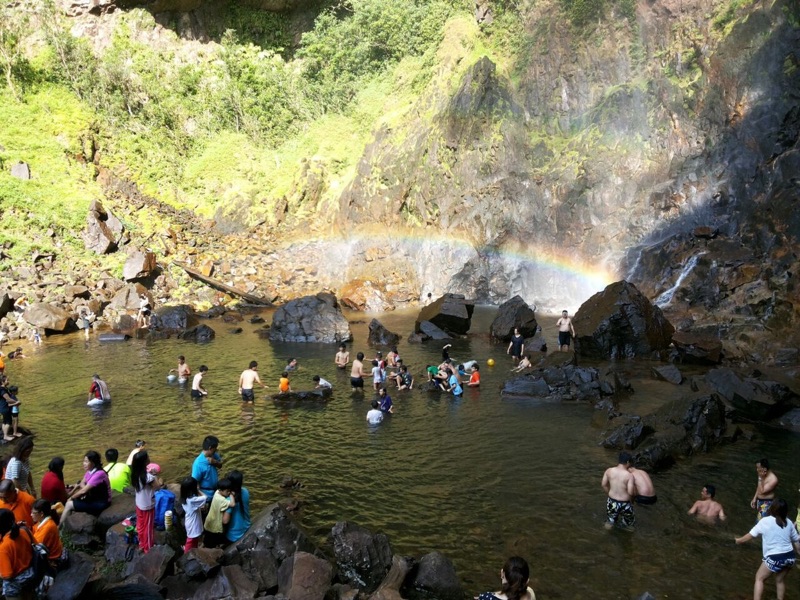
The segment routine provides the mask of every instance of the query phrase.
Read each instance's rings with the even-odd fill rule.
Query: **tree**
[[[17,100],[21,99],[20,91],[15,84],[15,72],[19,71],[27,62],[22,43],[27,26],[27,18],[24,12],[19,10],[15,11],[6,6],[0,9],[0,60],[5,76],[7,86]]]

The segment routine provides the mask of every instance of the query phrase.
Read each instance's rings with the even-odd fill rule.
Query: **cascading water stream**
[[[676,291],[679,289],[685,279],[695,268],[700,257],[706,254],[706,252],[701,252],[694,255],[687,261],[682,270],[674,285],[663,293],[655,300],[655,304],[660,308],[664,308],[670,304]]]

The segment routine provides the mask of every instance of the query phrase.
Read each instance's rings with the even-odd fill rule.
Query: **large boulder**
[[[423,336],[425,340],[431,339],[438,340],[444,340],[453,339],[453,337],[430,321],[422,321],[416,325],[417,330],[415,334]],[[408,341],[412,341],[410,337]]]
[[[180,569],[190,578],[203,579],[207,579],[215,574],[220,569],[220,561],[223,555],[223,550],[216,548],[194,548],[178,559],[177,564]]]
[[[708,451],[714,446],[724,441],[727,428],[724,402],[715,394],[707,394],[680,398],[667,402],[654,412],[643,417],[620,417],[614,420],[614,428],[601,443],[607,448],[632,450],[637,466],[656,469],[670,466],[679,457]]]
[[[241,566],[247,576],[257,584],[258,593],[263,593],[278,587],[278,560],[268,549],[254,549],[238,552],[238,557],[241,562]]]
[[[182,331],[178,334],[178,338],[187,340],[191,340],[200,343],[210,342],[215,336],[215,331],[210,327],[204,324],[202,324],[195,327]]]
[[[150,329],[169,331],[180,331],[189,327],[190,321],[194,315],[194,311],[192,307],[188,305],[178,305],[174,306],[161,306],[153,312],[150,322]]]
[[[352,340],[352,336],[347,319],[343,315],[335,296],[329,293],[320,293],[313,296],[307,296],[293,300],[276,310],[269,333],[269,340],[283,342],[307,342],[338,343]]]
[[[140,306],[140,300],[139,295],[144,288],[137,287],[137,284],[127,284],[116,291],[116,292],[110,302],[110,307],[117,310],[133,310],[138,311]]]
[[[422,557],[416,567],[409,576],[408,586],[427,597],[439,600],[463,600],[464,594],[460,582],[452,562],[445,556],[438,552],[432,552]]]
[[[734,408],[737,415],[748,419],[763,420],[768,420],[779,416],[798,405],[798,395],[791,389],[782,383],[765,378],[753,377],[743,377],[729,368],[717,368],[708,372],[705,377],[705,381],[728,403]]]
[[[709,365],[714,364],[719,364],[722,359],[722,342],[716,338],[685,332],[675,332],[672,337],[672,341],[674,348],[674,355],[673,359],[679,362],[686,363]]]
[[[33,327],[40,328],[54,332],[66,332],[74,330],[76,327],[71,313],[57,306],[41,302],[32,304],[26,308],[23,317],[25,321]]]
[[[392,566],[392,551],[387,535],[380,533],[374,534],[364,527],[348,522],[337,522],[331,531],[331,535],[335,558],[339,568],[340,575],[344,580],[370,591],[374,591],[384,579]]]
[[[55,578],[53,586],[49,589],[47,597],[60,600],[74,600],[80,596],[94,570],[95,565],[91,558],[86,554],[82,552],[71,552],[69,562],[67,568],[58,572]]]
[[[193,597],[194,600],[219,600],[225,598],[240,600],[254,598],[257,592],[257,584],[250,580],[239,565],[230,565],[222,567],[218,575],[212,579],[205,581],[196,591]]]
[[[267,551],[280,563],[297,551],[316,553],[316,548],[308,536],[294,521],[282,506],[276,503],[269,506],[253,520],[250,527],[242,538],[226,550],[226,559],[228,563],[239,562],[248,551],[257,550]]]
[[[95,542],[94,531],[97,518],[89,513],[81,512],[72,512],[67,518],[62,521],[61,526],[62,530],[68,534],[73,544],[77,546],[87,546]]]
[[[385,328],[377,319],[372,319],[369,325],[368,344],[372,346],[394,346],[403,338],[398,334],[394,333]]]
[[[152,547],[149,552],[145,554],[137,549],[132,560],[127,563],[125,573],[127,577],[136,574],[141,575],[150,582],[157,583],[161,581],[171,567],[177,553],[168,545],[160,544]]]
[[[415,332],[422,332],[421,324],[427,320],[444,331],[457,334],[466,334],[471,326],[471,319],[474,309],[474,302],[466,300],[464,296],[459,294],[446,294],[421,310],[416,320],[415,327]]]
[[[651,303],[634,285],[626,281],[619,281],[608,286],[602,291],[593,296],[582,305],[573,319],[573,323],[577,336],[577,351],[583,356],[601,359],[614,358],[648,357],[666,350],[669,346],[675,329],[664,316],[660,308]]]
[[[123,268],[123,279],[126,281],[132,281],[148,277],[154,272],[157,267],[156,257],[154,253],[146,250],[133,250],[129,252],[128,257]]]
[[[515,327],[519,329],[522,336],[528,338],[535,336],[538,329],[538,324],[535,317],[535,306],[533,309],[518,295],[500,305],[498,312],[490,327],[490,333],[493,339],[503,342],[509,342],[513,334]]]
[[[0,294],[0,320],[4,317],[9,313],[13,311],[14,298],[9,295],[7,291],[2,291]]]
[[[106,254],[116,250],[124,228],[121,223],[110,211],[106,211],[100,202],[95,200],[90,205],[86,220],[86,228],[82,235],[86,249],[99,254]]]
[[[107,508],[98,516],[96,524],[98,531],[101,535],[105,535],[106,530],[130,516],[135,514],[135,498],[132,494],[122,493],[115,493],[112,497],[111,505]]]
[[[317,600],[324,597],[331,584],[333,576],[333,566],[326,560],[305,552],[297,552],[282,563],[278,572],[279,592],[292,600]]]

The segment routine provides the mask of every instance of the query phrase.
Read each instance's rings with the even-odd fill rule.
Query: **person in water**
[[[535,592],[529,587],[530,575],[530,569],[527,562],[522,557],[514,556],[507,560],[500,572],[501,590],[496,592],[485,592],[478,595],[476,600],[536,600]]]
[[[651,479],[647,472],[636,468],[632,463],[627,470],[634,476],[634,483],[636,490],[636,495],[635,500],[638,505],[649,505],[657,503],[657,498],[653,484]]]
[[[568,352],[571,340],[571,339],[575,337],[575,332],[573,324],[567,310],[563,310],[561,318],[558,319],[557,324],[559,331],[558,339],[559,347],[562,352]]]
[[[757,510],[757,520],[761,519],[767,515],[767,512],[775,497],[775,490],[778,484],[778,479],[774,472],[770,470],[770,465],[767,458],[762,458],[756,464],[756,469],[758,480],[756,490],[750,504],[750,507]]]
[[[337,368],[344,370],[350,362],[350,356],[345,344],[340,344],[339,349],[335,356],[335,364]]]
[[[364,385],[364,378],[365,374],[363,364],[364,354],[360,351],[353,363],[351,371],[351,386],[353,391],[363,391]]]
[[[377,399],[373,399],[371,403],[371,410],[369,410],[366,416],[366,419],[369,424],[374,425],[378,424],[382,422],[384,417],[382,412],[379,408],[379,403]]]
[[[198,399],[208,395],[208,391],[203,387],[202,382],[204,376],[208,371],[208,367],[205,365],[201,365],[197,374],[194,376],[192,385],[191,396],[193,398]]]
[[[319,388],[323,388],[332,389],[332,384],[328,381],[318,375],[314,375],[312,379],[315,384],[315,389]]]
[[[169,373],[174,373],[177,375],[179,383],[185,383],[188,379],[191,374],[191,370],[189,366],[185,360],[185,356],[179,354],[178,359],[178,366],[174,369],[170,369]]]
[[[92,384],[91,384],[87,401],[100,400],[103,402],[107,402],[111,400],[110,392],[106,383],[98,374],[94,374]]]
[[[248,368],[241,373],[239,381],[239,388],[238,390],[241,395],[244,402],[253,403],[255,398],[254,391],[254,384],[257,383],[264,388],[268,387],[261,382],[258,373],[258,363],[255,361],[251,361]]]
[[[511,355],[515,362],[519,362],[524,353],[525,341],[518,328],[515,328],[506,353]]]
[[[715,500],[715,486],[710,484],[706,484],[701,491],[701,499],[695,502],[688,512],[689,515],[695,515],[711,522],[716,521],[717,517],[721,521],[725,521],[726,517],[722,505]]]
[[[289,375],[288,371],[284,371],[281,376],[279,383],[279,389],[280,393],[288,393],[292,392],[291,386],[290,384]]]
[[[480,378],[479,365],[475,364],[472,367],[472,373],[469,381],[466,386],[473,387],[480,387]]]
[[[632,460],[631,456],[626,451],[619,454],[618,464],[614,467],[608,468],[604,473],[601,484],[608,496],[606,508],[607,512],[607,520],[605,527],[610,530],[614,525],[620,524],[628,529],[635,525],[635,518],[632,501],[636,494],[635,482],[634,477],[628,470]]]

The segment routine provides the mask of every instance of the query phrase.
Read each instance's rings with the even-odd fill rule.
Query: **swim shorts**
[[[569,346],[571,341],[571,337],[570,332],[559,332],[558,338],[559,342],[559,346]]]
[[[246,402],[253,402],[255,398],[253,389],[242,389],[241,396],[242,394],[242,400]]]
[[[621,501],[609,498],[607,500],[607,514],[608,522],[612,524],[619,522],[626,527],[632,527],[635,523],[635,517],[631,501]]]
[[[362,377],[351,377],[351,387],[356,388],[363,388],[364,386],[364,381]]]
[[[757,521],[759,521],[763,518],[768,516],[768,508],[773,504],[774,499],[763,499],[757,498],[756,504],[757,516]]]
[[[191,397],[195,399],[199,399],[203,397],[203,393],[198,390],[193,390],[195,389],[191,390]]]
[[[796,557],[794,551],[790,551],[790,552],[767,556],[762,559],[766,567],[773,573],[778,573],[795,565],[796,561]]]
[[[642,505],[654,505],[657,501],[657,495],[651,496],[646,496],[638,495],[635,500],[637,504]]]

